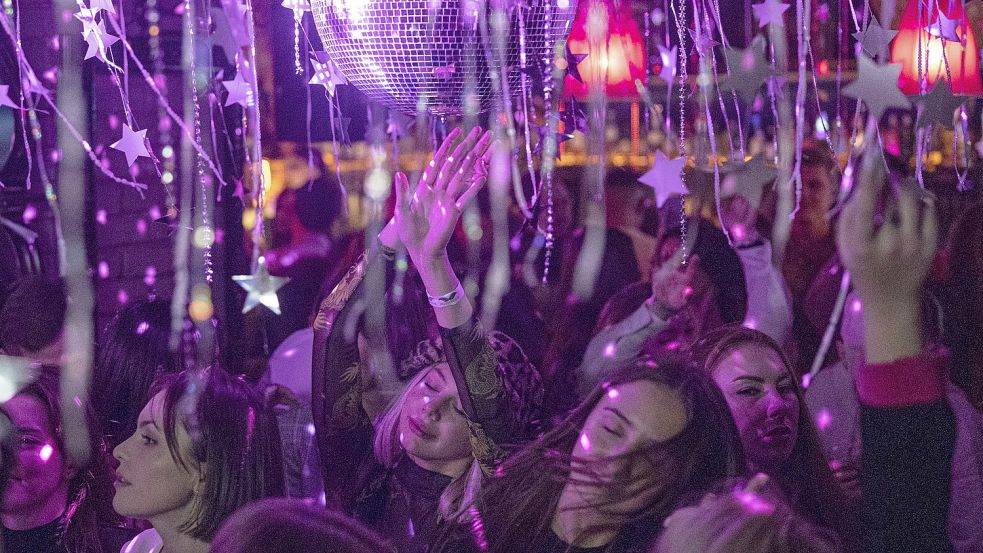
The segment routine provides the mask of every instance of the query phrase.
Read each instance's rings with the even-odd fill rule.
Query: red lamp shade
[[[951,74],[951,89],[955,94],[983,94],[980,70],[979,49],[971,26],[966,19],[966,14],[960,2],[939,1],[938,7],[948,18],[957,21],[956,34],[960,41],[945,40],[945,47],[937,31],[933,33],[926,32],[925,27],[937,29],[938,14],[935,10],[931,12],[917,0],[909,0],[899,25],[899,31],[891,46],[891,62],[903,64],[898,84],[904,94],[913,95],[920,93],[919,74],[919,48],[921,52],[922,75],[926,78],[929,91],[940,77],[946,80]],[[945,69],[948,61],[948,75]],[[929,3],[932,7],[937,3]]]
[[[578,10],[568,38],[568,49],[575,54],[589,54],[577,66],[584,83],[567,74],[564,84],[565,95],[580,98],[587,96],[593,83],[599,78],[604,81],[603,89],[609,97],[622,98],[638,98],[638,93],[634,83],[635,79],[644,79],[645,50],[644,41],[638,25],[633,17],[630,2],[610,0],[583,0],[578,3]],[[592,51],[588,37],[588,20],[591,9],[607,11],[608,33],[599,51]]]

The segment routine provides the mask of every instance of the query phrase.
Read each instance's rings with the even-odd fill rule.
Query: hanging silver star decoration
[[[759,154],[750,160],[730,169],[721,181],[720,197],[724,199],[736,196],[742,196],[748,201],[750,205],[756,208],[760,205],[764,187],[773,183],[777,175],[777,169],[768,164],[763,154]]]
[[[88,47],[84,59],[87,60],[94,57],[105,63],[109,63],[106,56],[108,48],[120,40],[116,36],[109,34],[105,27],[105,21],[100,21],[98,24],[91,28],[89,33],[85,40]]]
[[[661,150],[657,150],[652,168],[637,180],[655,190],[657,206],[661,208],[670,196],[687,194],[688,192],[682,178],[682,173],[687,159],[683,155],[675,159],[668,159]]]
[[[248,293],[246,298],[242,313],[247,313],[259,305],[263,305],[279,316],[282,313],[276,292],[288,282],[290,278],[271,276],[268,272],[264,258],[260,257],[258,261],[256,271],[250,275],[235,275],[231,278]]]
[[[225,55],[227,62],[231,64],[235,63],[237,54],[250,44],[246,24],[246,6],[239,5],[236,0],[224,2],[221,8],[216,6],[211,8],[211,18],[214,23],[214,30],[212,34],[213,42],[221,48]]]
[[[883,52],[885,52],[887,47],[899,32],[892,29],[886,29],[880,25],[876,17],[872,16],[868,26],[862,31],[853,32],[853,36],[861,45],[863,50],[873,57],[879,56]]]
[[[780,27],[784,27],[783,14],[789,9],[790,5],[779,2],[779,0],[766,0],[759,4],[755,4],[751,6],[755,16],[759,22],[759,26],[763,28],[770,24],[774,24]]]
[[[568,76],[569,75],[577,81],[583,84],[584,81],[578,67],[579,63],[588,57],[588,54],[575,54],[570,51],[568,42],[565,53],[565,58],[567,66],[566,71]]]
[[[937,20],[924,27],[924,30],[930,35],[958,43],[963,43],[957,31],[962,19],[949,19],[945,14],[939,5],[937,9],[938,16]]]
[[[877,64],[870,58],[862,54],[858,58],[858,74],[856,79],[842,90],[843,94],[863,101],[866,105],[870,116],[879,121],[885,112],[890,109],[910,109],[910,102],[899,89],[897,83],[902,68],[901,64]]]
[[[657,47],[658,49],[662,67],[659,73],[660,78],[671,85],[674,81],[676,74],[676,70],[678,58],[678,47],[674,46],[670,49],[658,43]]]
[[[324,86],[330,95],[334,96],[338,85],[348,84],[348,80],[342,73],[335,62],[331,60],[327,52],[321,51],[312,52],[312,76],[308,84]]]
[[[146,146],[146,140],[147,128],[139,131],[134,131],[129,125],[124,123],[122,126],[122,136],[117,142],[113,143],[110,147],[124,153],[128,166],[132,166],[139,157],[150,157],[149,152]]]
[[[729,72],[727,77],[720,86],[725,89],[736,91],[743,100],[749,103],[753,101],[760,88],[772,74],[772,67],[765,59],[765,42],[762,36],[758,35],[752,42],[749,48],[743,50],[735,49],[726,49],[724,53],[726,58]]]
[[[250,102],[252,94],[252,90],[250,84],[242,78],[242,74],[237,74],[232,80],[221,82],[229,93],[223,106],[227,107],[236,104],[240,104],[243,108],[247,107]]]
[[[952,129],[954,112],[968,100],[970,96],[954,95],[944,79],[939,78],[930,93],[923,96],[912,96],[911,99],[916,105],[920,104],[924,107],[918,119],[917,127],[922,128],[934,123],[943,125],[948,128]]]
[[[693,52],[701,56],[707,56],[714,47],[720,45],[719,41],[714,40],[709,33],[704,33],[699,30],[690,29],[689,31],[693,42]]]

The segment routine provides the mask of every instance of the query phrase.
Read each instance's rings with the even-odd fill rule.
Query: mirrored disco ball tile
[[[485,46],[473,23],[462,20],[461,0],[312,0],[313,13],[318,31],[326,50],[350,82],[371,98],[407,113],[415,113],[419,100],[424,99],[427,111],[436,116],[461,115],[463,106],[462,95],[471,77],[483,109],[488,109],[494,96],[487,66]],[[576,10],[576,3],[563,0],[530,0],[526,18],[527,63],[536,67],[536,75],[541,74],[544,61],[551,59],[554,42],[566,36]],[[504,53],[488,47],[492,56],[502,55],[507,68],[510,88],[513,94],[519,92],[519,31],[517,14],[513,11],[510,31]]]

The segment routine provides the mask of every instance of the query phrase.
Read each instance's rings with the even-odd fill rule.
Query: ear
[[[200,463],[196,468],[190,471],[189,475],[192,480],[192,484],[191,485],[194,495],[200,497],[203,492],[205,484],[206,467],[206,463]]]

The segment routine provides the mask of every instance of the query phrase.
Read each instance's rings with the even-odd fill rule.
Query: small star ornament
[[[764,155],[760,154],[748,161],[737,166],[728,172],[721,183],[720,198],[727,198],[738,196],[744,197],[752,207],[757,208],[760,204],[764,187],[773,183],[777,175],[777,169],[767,163]]]
[[[106,56],[108,48],[117,42],[119,38],[108,33],[105,28],[105,21],[100,21],[97,25],[90,29],[89,35],[84,39],[88,46],[84,59],[87,60],[94,57],[105,63],[109,63]]]
[[[682,173],[687,159],[683,156],[669,160],[659,149],[655,154],[655,158],[652,168],[638,179],[641,183],[650,187],[655,191],[657,205],[660,209],[670,196],[687,194],[688,192],[682,179]]]
[[[239,104],[244,108],[248,106],[251,95],[251,88],[248,82],[243,79],[241,74],[237,74],[233,80],[221,82],[228,93],[224,106],[228,107],[234,104]]]
[[[16,110],[20,109],[20,106],[13,102],[9,95],[9,85],[0,85],[0,105],[8,107]]]
[[[122,126],[122,135],[121,139],[111,145],[111,148],[118,150],[125,154],[128,166],[132,166],[139,157],[150,157],[149,152],[146,147],[146,138],[147,128],[140,131],[133,131],[131,127],[124,123]]]
[[[98,12],[88,8],[81,7],[78,12],[74,14],[74,18],[75,18],[82,23],[83,27],[82,33],[83,39],[87,39],[89,35],[96,28],[95,15]]]
[[[930,35],[941,38],[948,41],[963,43],[957,31],[961,23],[962,19],[949,19],[939,6],[937,20],[926,26],[924,29]]]
[[[872,16],[871,20],[867,27],[862,31],[853,32],[853,36],[861,45],[863,50],[873,57],[878,56],[885,51],[898,32],[892,29],[886,29],[880,25],[876,18]]]
[[[295,22],[300,22],[303,18],[304,14],[312,11],[311,5],[309,0],[282,0],[281,6],[290,10],[293,11]]]
[[[769,24],[774,24],[780,27],[784,27],[783,14],[789,9],[790,5],[779,2],[779,0],[765,0],[763,3],[752,5],[752,9],[756,18],[758,19],[760,28],[764,28]]]
[[[264,257],[259,257],[256,271],[250,275],[235,275],[231,278],[248,293],[241,313],[247,313],[261,304],[277,315],[281,314],[280,304],[276,292],[288,282],[290,278],[272,276],[268,273]]]
[[[321,51],[317,51],[312,53],[312,76],[308,84],[324,86],[330,95],[334,96],[338,85],[348,84],[348,80],[342,73],[335,62],[331,60],[327,52]]]
[[[910,102],[900,91],[897,84],[902,64],[877,64],[868,56],[861,54],[858,58],[858,74],[856,79],[841,90],[844,95],[861,100],[866,104],[870,116],[879,121],[885,112],[890,109],[910,109]]]
[[[930,93],[923,96],[915,96],[911,98],[914,103],[922,105],[923,109],[918,119],[917,128],[926,127],[933,123],[940,124],[952,130],[954,112],[966,102],[969,97],[953,94],[944,79],[940,78],[936,82]]]
[[[577,81],[583,84],[585,83],[578,67],[579,63],[588,57],[588,54],[576,54],[572,53],[569,47],[569,43],[568,42],[565,53],[566,69],[566,74],[570,76]]]
[[[714,40],[710,34],[701,32],[697,30],[690,29],[690,33],[693,41],[693,52],[701,56],[705,56],[709,55],[712,49],[720,44],[718,41]]]
[[[765,59],[765,43],[763,37],[759,35],[752,42],[749,48],[743,50],[735,49],[726,49],[724,53],[727,61],[729,72],[727,78],[720,86],[726,89],[736,91],[742,100],[749,103],[753,101],[760,88],[772,74],[772,68]]]
[[[676,75],[676,70],[678,58],[678,47],[674,46],[670,49],[660,44],[657,45],[662,66],[658,76],[667,83],[673,83]]]

